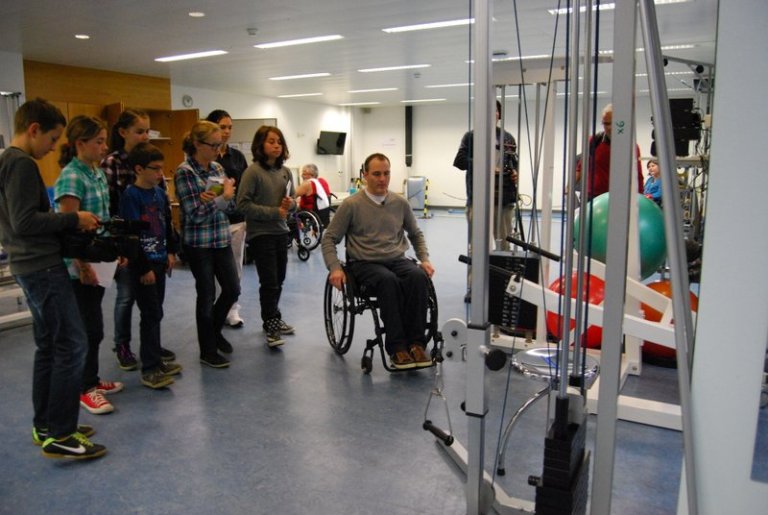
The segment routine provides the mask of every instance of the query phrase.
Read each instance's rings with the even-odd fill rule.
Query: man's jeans
[[[15,276],[16,281],[24,291],[33,319],[34,337],[37,349],[35,353],[32,392],[34,411],[34,427],[48,429],[50,435],[59,438],[75,433],[78,421],[80,392],[87,347],[86,335],[68,274],[63,264],[33,273]]]

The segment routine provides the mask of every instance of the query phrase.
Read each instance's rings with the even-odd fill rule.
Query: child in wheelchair
[[[417,224],[409,203],[401,196],[388,191],[390,179],[390,161],[385,155],[377,153],[369,156],[365,161],[363,175],[367,187],[343,201],[326,230],[322,240],[322,253],[329,272],[328,283],[339,290],[344,290],[348,272],[360,288],[365,288],[369,295],[375,296],[385,330],[385,349],[395,370],[402,370],[432,366],[432,359],[426,351],[427,313],[431,288],[430,277],[434,274],[423,234]],[[347,264],[345,273],[335,247],[346,237]],[[404,256],[409,245],[408,240],[414,248],[419,265]]]

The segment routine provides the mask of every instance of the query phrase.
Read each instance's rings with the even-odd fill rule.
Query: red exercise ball
[[[589,275],[587,280],[587,275],[585,272],[585,288],[584,295],[588,297],[588,303],[595,305],[602,305],[604,298],[604,291],[605,285],[603,280],[593,275]],[[602,327],[590,324],[582,340],[588,348],[600,349],[602,338]],[[555,312],[547,311],[547,326],[548,330],[555,338],[560,339],[562,331],[562,317]],[[549,289],[557,293],[563,293],[564,285],[563,276],[549,285]],[[576,298],[577,281],[578,275],[575,271],[572,275],[572,286],[571,297]],[[570,325],[570,329],[575,328],[575,320],[571,318]],[[572,318],[575,314],[571,312]]]
[[[677,357],[675,349],[660,345],[646,340],[644,342],[642,351],[645,358],[667,360],[673,360]],[[662,280],[645,285],[668,298],[672,298],[672,288],[670,280]],[[656,322],[661,321],[663,314],[645,304],[641,304],[641,308],[643,312],[644,319],[649,321]],[[698,305],[698,298],[692,291],[690,294],[690,303],[692,311],[696,312]]]

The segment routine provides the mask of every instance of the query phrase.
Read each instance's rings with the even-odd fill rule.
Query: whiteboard
[[[271,118],[263,119],[232,119],[233,125],[229,143],[230,146],[239,150],[247,157],[249,162],[251,159],[251,147],[254,135],[261,125],[277,126],[277,119]]]

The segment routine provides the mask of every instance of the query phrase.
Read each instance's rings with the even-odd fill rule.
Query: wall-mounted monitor
[[[343,155],[346,138],[346,133],[340,132],[321,131],[317,143],[317,147],[316,151],[318,155]]]

